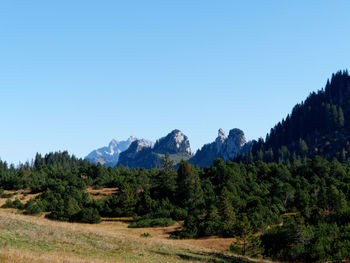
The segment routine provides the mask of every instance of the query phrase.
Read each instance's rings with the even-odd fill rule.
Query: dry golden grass
[[[5,205],[6,200],[9,199],[13,201],[17,198],[23,203],[25,204],[29,199],[33,198],[33,199],[41,193],[32,194],[31,195],[30,190],[5,190],[4,193],[7,194],[14,194],[12,197],[8,198],[0,198],[0,208],[4,203]]]
[[[75,256],[74,254],[68,253],[64,251],[60,252],[56,252],[44,253],[27,249],[17,249],[2,247],[0,250],[0,262],[4,262],[22,263],[26,262],[39,263],[48,263],[52,262],[63,263],[85,263],[92,262],[100,263],[111,262],[111,261],[93,259],[93,261],[89,259],[83,259]],[[113,261],[114,263],[118,261]]]
[[[177,240],[169,238],[169,232],[175,229],[178,225],[172,227],[135,229],[127,228],[128,223],[119,221],[106,221],[95,225],[53,221],[39,216],[28,216],[17,214],[14,210],[0,209],[0,262],[32,262],[36,263],[49,262],[57,263],[66,262],[72,263],[89,262],[97,263],[104,262],[191,262],[242,262],[225,251],[230,243],[231,239],[214,238],[193,240]],[[140,235],[145,232],[151,233],[152,237],[143,239]]]
[[[88,192],[91,198],[96,199],[104,198],[108,196],[114,195],[114,194],[118,193],[119,189],[120,188],[109,188],[93,189],[92,187],[88,187],[86,191]]]
[[[170,227],[146,228],[127,228],[130,218],[105,218],[101,224],[89,224],[71,223],[48,220],[43,216],[27,216],[17,213],[17,209],[0,209],[0,262],[19,262],[44,263],[48,262],[59,263],[63,262],[72,263],[90,262],[94,263],[107,262],[200,262],[249,262],[238,259],[226,251],[235,239],[229,238],[212,237],[208,238],[179,240],[170,238],[170,233],[182,227],[178,223]],[[88,188],[87,191],[93,199],[97,199],[112,195],[118,192],[119,188],[110,188],[96,189]],[[20,190],[16,191],[4,191],[15,195],[10,198],[13,202],[17,197],[25,204],[30,198],[34,198],[39,194],[30,194],[30,190]],[[5,203],[8,198],[0,198],[0,206]],[[144,233],[149,233],[152,237],[148,238],[140,237]]]

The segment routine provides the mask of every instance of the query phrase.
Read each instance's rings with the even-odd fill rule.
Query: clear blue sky
[[[0,159],[17,164],[33,158],[36,152],[44,153],[60,150],[67,150],[79,157],[83,157],[96,148],[106,145],[113,138],[121,140],[133,135],[155,140],[178,127],[189,137],[193,151],[216,138],[218,128],[224,128],[227,133],[232,128],[241,128],[249,139],[263,138],[273,125],[287,115],[295,104],[303,100],[310,92],[322,88],[332,73],[340,69],[350,68],[350,1],[325,1],[319,0],[301,1],[206,1],[202,0],[194,1],[86,1],[11,1],[0,2],[0,63],[1,117]]]

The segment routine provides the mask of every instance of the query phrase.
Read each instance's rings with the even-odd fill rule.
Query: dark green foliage
[[[7,199],[5,203],[6,204],[4,204],[0,207],[5,208],[15,208],[15,205],[14,207],[13,203],[11,199]]]
[[[150,233],[146,232],[143,233],[139,236],[147,238],[149,237],[153,237],[152,236]]]
[[[13,202],[13,204],[12,202],[14,208],[16,208],[20,210],[24,209],[24,205],[17,197]]]
[[[7,201],[6,206],[20,209],[24,208],[24,213],[31,214],[47,212],[47,217],[58,220],[92,223],[99,223],[102,217],[112,217],[133,216],[136,220],[130,227],[167,226],[183,220],[183,228],[172,236],[182,238],[194,238],[214,235],[233,237],[239,240],[230,247],[237,253],[257,257],[261,255],[280,260],[313,262],[311,261],[339,261],[350,258],[350,158],[341,162],[336,159],[328,160],[318,156],[309,159],[307,154],[303,160],[293,159],[289,162],[269,163],[258,161],[245,164],[217,159],[211,167],[201,169],[183,161],[175,171],[171,161],[165,157],[162,169],[127,169],[122,167],[108,168],[96,164],[78,166],[73,163],[70,168],[62,168],[61,164],[50,165],[42,164],[35,168],[31,166],[10,167],[0,161],[0,188],[14,190],[20,185],[40,194],[34,199],[30,200],[23,206],[19,200]],[[105,187],[116,187],[117,191],[113,195],[97,200],[92,200],[86,191],[87,186],[96,188]],[[298,140],[298,153],[305,153],[310,150],[305,140]],[[281,151],[282,156],[289,156],[284,147]],[[270,157],[275,154],[268,150]]]
[[[252,152],[236,158],[237,161],[250,162],[260,160],[267,162],[288,162],[295,158],[304,161],[306,157],[312,157],[318,155],[322,156],[330,160],[335,157],[339,160],[343,161],[350,156],[350,77],[347,71],[340,71],[332,76],[331,80],[327,82],[325,88],[317,92],[312,92],[305,101],[295,106],[289,115],[275,126],[266,137],[265,141],[261,139],[253,143]]]
[[[35,157],[34,164],[34,169],[40,169],[43,167],[48,167],[48,166],[60,169],[69,169],[88,165],[89,163],[88,161],[76,158],[74,155],[70,156],[67,151],[63,151],[65,152],[51,153],[47,154],[43,157],[39,154],[37,153]]]
[[[244,216],[242,221],[239,225],[239,234],[236,238],[236,242],[232,243],[230,247],[230,249],[232,252],[240,254],[246,256],[257,257],[261,257],[263,253],[263,248],[261,244],[261,240],[259,236],[255,236],[247,217]]]
[[[154,227],[165,227],[174,225],[177,222],[169,218],[158,218],[154,219],[142,219],[138,221],[134,222],[129,225],[129,228],[135,228]]]
[[[101,222],[101,218],[97,209],[96,208],[88,207],[89,208],[84,208],[79,211],[79,212],[75,214],[71,217],[71,221],[85,223],[91,223],[89,224],[95,223],[99,223]]]
[[[267,255],[273,258],[283,260],[303,261],[312,262],[316,261],[321,262],[332,260],[337,261],[343,259],[349,259],[350,253],[350,243],[348,231],[349,229],[349,224],[339,228],[336,223],[320,223],[316,225],[305,225],[292,219],[290,219],[281,226],[274,227],[262,235],[262,243],[265,249]]]
[[[25,211],[24,213],[27,214],[32,215],[41,214],[39,213],[43,212],[41,207],[32,199],[30,199],[25,205],[24,207]]]

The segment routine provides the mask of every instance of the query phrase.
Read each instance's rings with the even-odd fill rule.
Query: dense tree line
[[[167,156],[163,160],[162,169],[127,169],[122,167],[108,168],[94,164],[89,164],[75,158],[66,159],[67,153],[58,153],[44,156],[37,155],[36,160],[51,160],[45,162],[21,165],[19,167],[9,166],[4,162],[0,162],[0,187],[4,189],[29,189],[40,194],[23,205],[20,200],[6,202],[5,206],[21,209],[29,215],[47,211],[47,217],[57,220],[97,223],[104,217],[133,216],[135,220],[130,227],[140,227],[172,224],[174,220],[183,223],[182,231],[172,233],[173,237],[184,238],[217,235],[228,237],[236,237],[237,241],[231,245],[231,250],[245,255],[266,257],[279,260],[316,261],[350,259],[350,199],[350,159],[340,163],[336,158],[331,161],[318,156],[311,159],[307,158],[302,162],[295,158],[287,163],[267,163],[260,161],[245,164],[217,159],[211,167],[200,169],[183,160],[176,170]],[[114,195],[99,199],[92,199],[86,191],[87,187],[99,188],[104,187],[115,187],[119,190]]]
[[[324,89],[311,93],[305,101],[295,106],[290,114],[273,128],[266,136],[266,140],[260,139],[252,144],[252,151],[242,156],[238,156],[236,161],[252,162],[259,160],[266,162],[287,162],[294,158],[304,161],[308,157],[319,155],[331,160],[335,156],[339,161],[343,161],[350,157],[350,77],[347,70],[344,70],[332,75],[331,81],[328,80]]]

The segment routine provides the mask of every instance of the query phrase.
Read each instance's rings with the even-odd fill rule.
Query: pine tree
[[[160,170],[158,175],[156,179],[155,192],[156,197],[160,199],[164,199],[166,197],[170,199],[171,201],[175,201],[176,183],[176,177],[177,175],[175,170],[173,169],[174,163],[172,160],[171,161],[167,153],[162,161],[162,169]]]
[[[240,235],[236,237],[236,242],[232,243],[230,247],[230,250],[234,252],[239,253],[245,256],[258,257],[262,256],[263,250],[263,249],[261,245],[261,239],[257,236],[255,236],[252,229],[249,221],[247,217],[245,215],[243,219],[243,220],[240,224],[240,229],[241,233]]]
[[[177,184],[177,196],[179,203],[183,206],[187,207],[191,210],[200,208],[200,206],[204,204],[203,189],[202,191],[200,180],[198,173],[191,165],[191,164],[184,161],[181,161],[178,171]]]
[[[341,129],[344,127],[344,116],[343,111],[341,107],[339,107],[338,112],[338,128]]]
[[[221,207],[220,212],[222,219],[223,223],[224,221],[227,228],[232,228],[236,222],[236,216],[233,205],[232,204],[232,199],[230,198],[230,194],[226,187],[224,186],[221,192],[220,199],[221,203],[220,201]]]
[[[133,215],[136,203],[135,195],[131,188],[128,184],[123,185],[121,191],[121,197],[120,195],[121,200],[121,204],[123,213],[127,216],[129,216]]]

